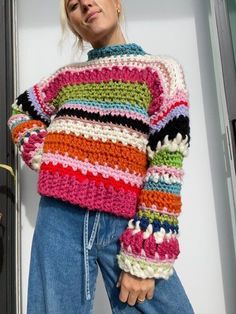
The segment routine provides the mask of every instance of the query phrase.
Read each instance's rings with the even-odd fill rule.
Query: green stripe
[[[157,220],[163,223],[166,221],[171,225],[177,226],[178,224],[178,219],[176,217],[165,214],[162,214],[160,213],[147,210],[140,210],[138,211],[138,215],[140,218],[144,217],[149,219],[150,223],[153,223],[154,220]]]
[[[133,83],[115,82],[111,81],[107,83],[94,83],[74,85],[69,85],[65,87],[59,92],[57,96],[52,102],[52,103],[56,108],[67,101],[74,99],[81,99],[101,101],[116,102],[127,103],[135,105],[139,104],[142,107],[146,109],[150,103],[152,98],[150,91],[145,83]]]
[[[122,251],[121,250],[119,254],[117,254],[117,256],[118,262],[121,268],[124,264],[127,267],[131,268],[138,264],[140,268],[144,271],[149,268],[151,267],[155,274],[156,275],[158,275],[158,277],[164,273],[171,272],[173,265],[171,262],[159,261],[154,262],[146,261],[143,259],[137,257],[139,256],[136,256],[134,257],[126,254]],[[127,259],[130,262],[128,263],[127,264]],[[132,266],[127,266],[127,265],[131,265]]]
[[[22,114],[25,114],[25,112],[21,110],[13,109],[12,110],[12,115],[20,114],[24,113]]]
[[[172,167],[181,168],[182,168],[183,164],[183,156],[180,152],[176,151],[177,152],[171,152],[167,150],[162,150],[157,153],[154,156],[151,162],[151,165],[156,166],[160,166],[164,165]]]

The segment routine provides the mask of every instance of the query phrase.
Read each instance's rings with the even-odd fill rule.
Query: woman
[[[126,42],[119,24],[121,9],[120,0],[61,0],[61,14],[63,27],[68,26],[82,44],[84,40],[92,45],[87,61],[65,66],[19,95],[13,105],[13,113],[8,122],[14,141],[18,145],[23,159],[28,166],[39,172],[38,191],[41,197],[32,245],[28,292],[27,314],[56,313],[92,313],[98,265],[100,267],[113,313],[135,313],[192,314],[193,310],[173,265],[179,253],[178,238],[178,217],[181,207],[180,191],[183,174],[182,167],[183,158],[187,155],[189,144],[188,98],[181,66],[171,58],[154,56],[147,53],[138,44]]]

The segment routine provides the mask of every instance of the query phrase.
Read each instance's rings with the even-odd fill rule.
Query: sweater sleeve
[[[161,278],[168,279],[173,273],[173,265],[180,252],[178,239],[179,239],[178,217],[181,211],[181,198],[180,194],[183,177],[183,160],[188,154],[190,138],[188,93],[186,89],[184,75],[181,65],[176,61],[170,58],[163,58],[157,67],[158,75],[161,79],[163,89],[162,100],[157,107],[157,102],[153,101],[148,108],[148,113],[150,117],[150,128],[147,149],[148,159],[149,161],[143,185],[139,198],[136,215],[129,220],[127,228],[120,237],[121,248],[117,256],[119,267],[125,271],[141,278]]]
[[[17,97],[12,105],[12,113],[8,120],[8,126],[11,132],[12,138],[18,149],[21,157],[27,166],[36,171],[38,171],[40,166],[44,139],[47,133],[47,128],[50,123],[52,114],[55,114],[55,107],[45,101],[45,97],[43,89],[49,79],[44,78],[39,82],[26,90]]]

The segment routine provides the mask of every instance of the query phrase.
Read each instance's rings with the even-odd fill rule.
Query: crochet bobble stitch
[[[14,142],[18,145],[22,157],[26,164],[33,169],[39,171],[38,190],[39,194],[53,197],[94,210],[99,210],[127,218],[127,228],[120,237],[121,249],[117,257],[120,268],[142,278],[168,278],[173,272],[173,265],[179,254],[179,236],[178,217],[181,212],[181,187],[183,179],[183,160],[188,154],[190,139],[188,95],[181,66],[171,58],[152,56],[135,43],[109,46],[90,50],[86,62],[65,66],[19,95],[12,106],[12,115],[8,122]]]

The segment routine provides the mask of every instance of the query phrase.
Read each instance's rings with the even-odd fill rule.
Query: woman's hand
[[[134,306],[138,299],[142,300],[146,299],[150,300],[153,296],[155,287],[155,280],[154,278],[150,278],[146,279],[139,278],[129,273],[122,271],[119,278],[117,285],[117,287],[120,287],[120,293],[119,297],[120,301],[124,302],[128,302],[129,305]]]

